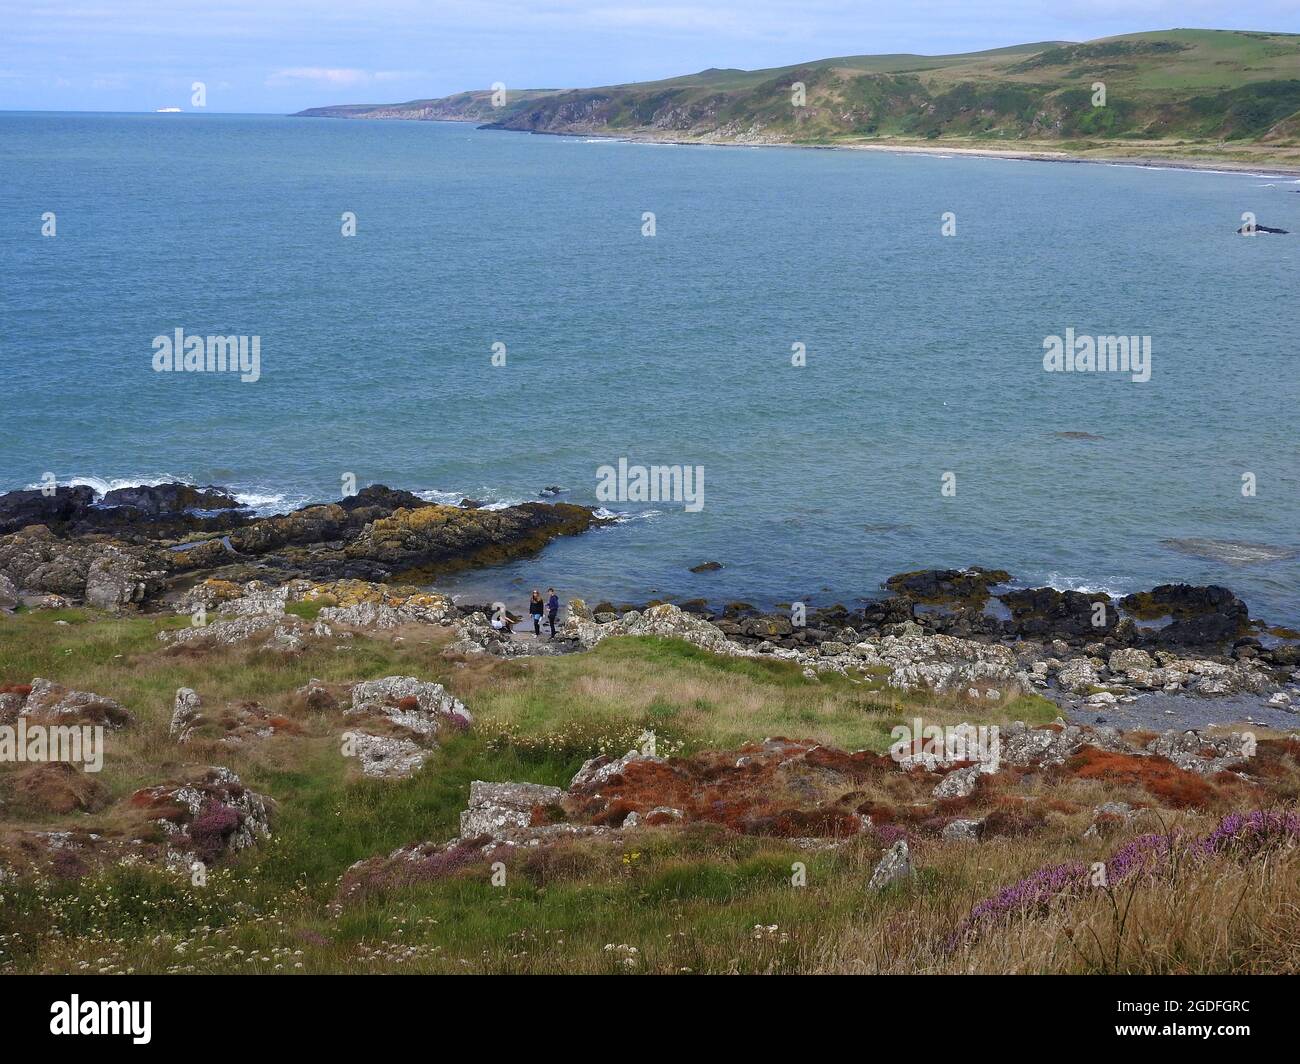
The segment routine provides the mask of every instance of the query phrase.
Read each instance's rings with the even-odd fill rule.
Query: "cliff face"
[[[1186,138],[1206,142],[1237,141],[1300,146],[1300,35],[1184,30],[1128,36],[1083,44],[1046,43],[958,56],[852,56],[763,71],[711,70],[665,81],[585,89],[509,91],[503,104],[487,90],[401,104],[324,107],[302,112],[305,116],[472,121],[494,129],[571,134],[630,134],[749,143],[826,143],[875,137],[1056,140],[1156,140]]]

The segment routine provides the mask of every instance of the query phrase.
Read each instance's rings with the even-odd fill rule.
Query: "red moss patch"
[[[1217,797],[1216,789],[1199,776],[1181,769],[1166,758],[1159,756],[1141,756],[1104,750],[1093,746],[1087,746],[1067,761],[1062,769],[1081,779],[1095,779],[1141,787],[1171,808],[1209,807]]]

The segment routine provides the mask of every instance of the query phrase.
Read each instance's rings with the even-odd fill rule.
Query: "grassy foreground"
[[[444,657],[437,629],[413,628],[350,641],[313,643],[299,658],[259,655],[247,649],[182,654],[161,651],[155,632],[183,618],[106,619],[81,610],[0,618],[0,684],[45,677],[118,699],[136,715],[136,725],[111,739],[101,783],[117,801],[187,760],[226,765],[279,803],[273,839],[193,887],[188,877],[141,865],[107,869],[85,879],[0,880],[0,972],[655,972],[1278,971],[1300,968],[1300,855],[1290,849],[1249,863],[1219,859],[1024,917],[958,951],[945,949],[944,939],[977,901],[1046,864],[1104,859],[1118,840],[1081,840],[1094,803],[1126,793],[1096,780],[1078,781],[1074,798],[1031,832],[978,844],[918,845],[916,877],[875,896],[864,889],[883,842],[866,834],[835,847],[804,849],[790,840],[735,835],[711,826],[644,830],[620,844],[580,841],[516,855],[498,887],[480,865],[435,880],[339,903],[337,879],[354,862],[414,842],[452,838],[472,779],[566,784],[583,760],[605,749],[619,754],[647,727],[673,752],[726,747],[780,733],[849,748],[885,749],[892,725],[920,713],[928,722],[1050,720],[1056,709],[1039,699],[1022,699],[994,713],[971,704],[912,698],[835,678],[814,685],[787,663],[723,659],[669,640],[611,639],[589,654],[510,661]],[[311,678],[340,683],[397,673],[443,682],[476,714],[475,728],[448,741],[415,778],[396,782],[363,781],[337,750],[337,721],[302,714],[297,732],[242,746],[176,746],[166,731],[176,687],[193,686],[208,701],[252,699],[292,712],[292,692]],[[38,817],[0,806],[0,826],[60,830],[92,821],[111,830],[113,812]],[[1168,825],[1206,832],[1223,809],[1159,810]]]

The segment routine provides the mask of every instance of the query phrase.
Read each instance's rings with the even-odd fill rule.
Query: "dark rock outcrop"
[[[0,572],[20,593],[61,595],[112,610],[141,605],[190,572],[219,570],[234,579],[355,578],[385,582],[400,574],[500,562],[536,552],[557,536],[581,533],[601,522],[590,508],[562,503],[530,503],[491,511],[433,504],[410,493],[377,485],[334,503],[308,506],[284,515],[257,518],[224,493],[179,484],[110,492],[122,505],[96,506],[91,488],[58,489],[53,495],[24,491],[0,496],[0,542]]]

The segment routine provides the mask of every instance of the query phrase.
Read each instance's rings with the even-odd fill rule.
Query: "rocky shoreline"
[[[1247,605],[1226,587],[1169,584],[1115,599],[1106,594],[1014,587],[1011,573],[998,569],[920,570],[888,578],[881,598],[855,610],[841,605],[764,611],[741,601],[715,608],[703,600],[625,604],[571,602],[556,642],[514,637],[490,626],[490,605],[459,602],[420,587],[440,572],[533,554],[558,536],[579,534],[603,523],[593,509],[564,503],[529,503],[497,510],[430,503],[410,493],[376,485],[335,503],[309,506],[281,516],[257,517],[221,488],[170,484],[118,490],[98,499],[89,488],[13,492],[0,497],[0,609],[85,605],[108,610],[166,610],[202,614],[205,624],[163,635],[174,643],[235,643],[258,637],[268,648],[293,652],[305,637],[334,634],[335,628],[394,628],[409,624],[455,625],[459,651],[507,657],[587,650],[611,635],[668,635],[729,656],[765,656],[797,662],[812,681],[827,670],[900,689],[925,688],[988,700],[1030,691],[1048,696],[1076,714],[1103,714],[1143,696],[1255,697],[1279,716],[1300,708],[1300,635],[1251,618]],[[314,624],[286,611],[298,601],[317,604]]]
[[[483,509],[466,499],[459,507],[431,503],[411,493],[376,485],[333,503],[307,506],[282,516],[258,517],[223,489],[166,484],[110,491],[100,500],[89,487],[64,487],[10,492],[0,496],[0,608],[81,603],[108,610],[158,606],[201,577],[279,583],[298,578],[386,581],[427,576],[465,566],[498,563],[537,552],[558,536],[580,534],[604,522],[593,509],[566,503],[527,503],[501,509]]]

